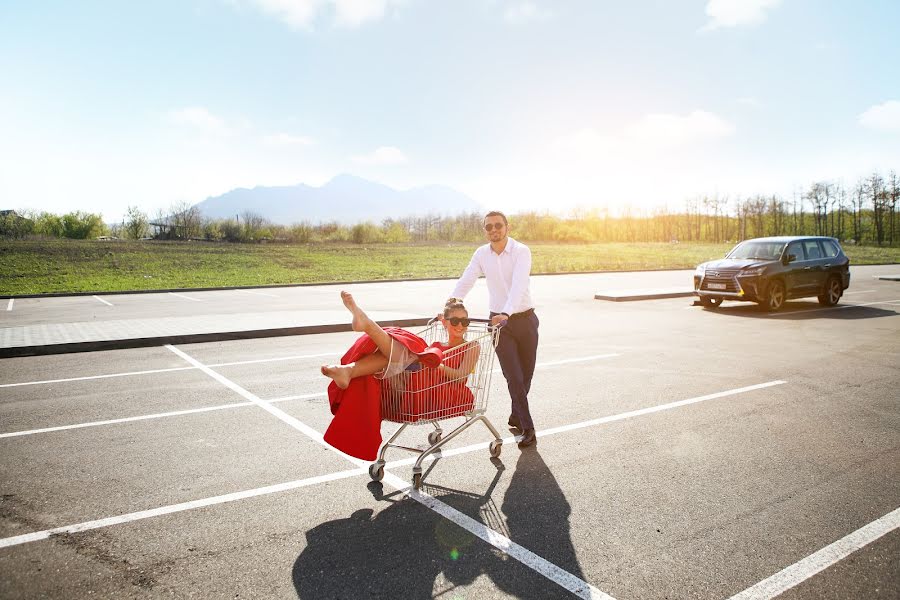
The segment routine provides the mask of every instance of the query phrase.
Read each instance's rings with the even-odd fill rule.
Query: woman
[[[380,443],[382,381],[405,371],[426,367],[408,378],[406,392],[403,405],[397,404],[387,417],[398,421],[399,411],[405,413],[403,420],[408,421],[409,411],[422,408],[415,396],[426,396],[428,387],[449,383],[448,389],[456,390],[447,398],[456,406],[471,405],[472,394],[465,386],[466,379],[473,370],[479,355],[479,344],[465,344],[465,334],[469,324],[468,313],[460,300],[450,299],[439,319],[449,335],[447,344],[436,343],[429,346],[419,337],[401,328],[379,326],[356,304],[351,294],[341,291],[342,302],[352,314],[352,330],[364,333],[343,356],[340,364],[321,366],[321,372],[332,380],[328,388],[329,401],[334,418],[324,436],[325,441],[349,455],[366,460],[375,460]]]

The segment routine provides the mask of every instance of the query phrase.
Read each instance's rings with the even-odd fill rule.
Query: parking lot
[[[898,265],[853,268],[851,288],[837,307],[823,308],[813,299],[789,302],[781,313],[767,313],[748,303],[703,310],[685,298],[616,303],[593,300],[598,287],[670,285],[678,273],[542,277],[532,280],[542,338],[530,401],[539,436],[537,447],[519,450],[509,433],[499,459],[491,460],[486,429],[472,426],[429,466],[421,493],[410,490],[411,462],[404,453],[389,454],[388,474],[380,484],[370,481],[365,464],[338,453],[320,441],[331,417],[319,364],[336,361],[357,335],[347,332],[3,359],[0,369],[0,597],[395,598],[773,598],[898,598],[900,589],[900,282],[876,280],[873,275],[900,273]],[[83,297],[9,302],[2,326],[78,321],[104,310],[108,321],[240,315],[249,312],[301,311],[308,322],[343,319],[336,286],[257,290],[257,295],[228,291],[151,297]],[[363,307],[385,316],[421,315],[447,298],[448,281],[349,285]],[[504,432],[510,404],[502,375],[493,375],[487,415]],[[469,304],[472,317],[486,310],[485,286],[479,282]],[[407,441],[424,445],[428,428],[414,427]]]

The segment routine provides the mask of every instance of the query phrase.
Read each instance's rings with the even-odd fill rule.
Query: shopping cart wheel
[[[384,463],[376,462],[371,464],[369,468],[369,475],[373,481],[381,481],[384,476]]]
[[[489,443],[489,449],[490,455],[492,458],[496,458],[500,456],[502,448],[502,440],[495,440]]]
[[[428,440],[429,444],[433,445],[440,441],[442,437],[442,432],[437,430],[431,432],[428,436]]]
[[[421,489],[422,485],[422,481],[423,477],[421,473],[414,473],[413,478],[413,485],[416,490],[417,490]]]

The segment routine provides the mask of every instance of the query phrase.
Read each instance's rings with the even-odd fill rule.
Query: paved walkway
[[[67,322],[38,324],[0,328],[0,357],[21,356],[107,349],[152,346],[170,343],[189,343],[276,336],[350,331],[348,312],[342,311],[288,311],[230,314],[221,314],[82,322]],[[370,316],[383,325],[393,325],[407,327],[423,325],[427,321],[419,315],[397,312],[371,311]]]

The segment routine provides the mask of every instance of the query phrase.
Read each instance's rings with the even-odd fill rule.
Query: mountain
[[[481,212],[484,208],[466,195],[445,186],[431,185],[402,191],[352,175],[342,174],[318,188],[302,184],[292,186],[239,188],[218,196],[210,197],[196,205],[204,216],[214,218],[232,218],[247,211],[260,215],[273,222],[282,224],[337,221],[348,224],[369,220],[378,223],[387,218],[399,219],[407,216],[432,214],[449,215],[470,212]]]

